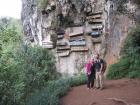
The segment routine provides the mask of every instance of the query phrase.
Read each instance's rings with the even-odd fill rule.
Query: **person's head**
[[[98,53],[96,56],[96,59],[99,59],[100,57],[100,55]]]
[[[91,58],[89,58],[88,61],[88,63],[93,63],[93,59]]]
[[[91,61],[90,57],[89,59],[88,57],[87,62],[90,63]]]

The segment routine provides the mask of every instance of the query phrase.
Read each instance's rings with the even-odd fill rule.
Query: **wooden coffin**
[[[101,24],[96,24],[98,25],[93,25],[92,28],[93,30],[98,29],[102,29],[103,27],[103,25]]]
[[[96,11],[96,12],[88,14],[88,16],[91,16],[101,14],[104,12],[100,11]]]
[[[53,45],[42,45],[43,49],[44,48],[52,49],[53,47]]]
[[[57,39],[63,39],[64,37],[64,35],[57,35]]]
[[[72,27],[70,28],[69,29],[69,36],[72,37],[79,36],[83,35],[84,31],[84,28],[82,27]]]
[[[52,45],[54,43],[50,41],[51,42],[42,41],[42,45]]]
[[[83,52],[88,51],[88,48],[86,47],[71,47],[71,51],[74,52]]]
[[[94,15],[86,17],[87,20],[94,19],[98,19],[102,17],[102,14],[96,14],[98,15]]]
[[[60,46],[62,47],[57,47],[57,51],[62,50],[70,50],[70,46]]]
[[[74,41],[70,41],[69,44],[71,46],[85,46],[86,45],[86,41],[85,40],[81,40],[77,41],[78,40]]]
[[[80,23],[74,23],[67,26],[69,27],[79,27],[83,26],[83,23],[79,22]]]
[[[57,44],[55,45],[60,46],[66,46],[68,44],[65,42],[57,42]]]
[[[90,24],[95,23],[102,23],[104,21],[101,19],[92,19],[88,21]]]
[[[100,31],[93,31],[90,35],[93,37],[99,37],[101,33]]]
[[[102,41],[102,39],[100,38],[92,38],[92,42],[95,44],[96,43],[101,43]]]
[[[53,43],[51,42],[42,42],[42,47],[45,48],[49,48],[49,49],[53,48]]]
[[[66,57],[70,55],[70,51],[63,51],[65,52],[60,52],[56,54],[60,57]]]
[[[61,30],[57,32],[57,35],[64,35],[65,33],[65,31]]]
[[[68,40],[70,41],[73,41],[81,39],[86,39],[82,36],[78,36],[76,37],[72,37]]]
[[[83,35],[83,32],[74,32],[69,34],[70,37],[79,36]]]
[[[81,37],[75,37],[77,38],[73,38],[69,39],[69,42],[78,41],[85,41],[85,38]]]

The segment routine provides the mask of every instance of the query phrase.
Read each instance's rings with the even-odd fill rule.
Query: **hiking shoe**
[[[101,87],[96,87],[96,89],[99,89]]]
[[[101,87],[100,90],[103,90],[103,87]]]
[[[87,88],[87,90],[90,90],[90,88]]]

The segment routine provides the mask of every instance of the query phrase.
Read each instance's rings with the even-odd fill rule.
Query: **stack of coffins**
[[[63,39],[64,37],[65,31],[63,30],[59,30],[57,33],[57,37],[58,41],[59,39]]]
[[[86,18],[88,22],[91,26],[92,32],[88,35],[90,35],[94,38],[97,38],[100,37],[101,33],[102,35],[103,25],[102,16],[102,12],[98,11],[100,12],[95,12],[88,15],[87,18]],[[99,40],[98,42],[100,42]],[[94,39],[94,40],[95,40],[96,39]]]
[[[74,52],[78,52],[87,51],[89,50],[85,47],[86,45],[86,41],[83,35],[84,35],[84,29],[81,25],[80,27],[72,27],[72,29],[70,29],[69,38],[70,36],[69,43],[70,47],[71,45],[71,51]]]
[[[64,57],[69,56],[70,52],[70,47],[66,42],[62,41],[58,41],[56,45],[57,45],[57,55],[60,57]]]
[[[44,49],[45,48],[52,49],[53,47],[53,42],[49,41],[42,41],[42,45]]]
[[[97,13],[92,13],[87,16],[86,19],[89,23],[90,24],[100,23],[98,24],[102,23],[102,12],[95,12]]]

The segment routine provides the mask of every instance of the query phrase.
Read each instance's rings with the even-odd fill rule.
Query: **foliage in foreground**
[[[77,86],[83,84],[85,84],[86,80],[86,76],[85,75],[82,75],[78,76],[66,79],[62,79],[54,81],[52,81],[48,82],[47,87],[43,89],[42,90],[35,93],[31,95],[27,102],[27,105],[58,105],[60,104],[59,99],[67,93],[69,89],[73,86]]]
[[[126,77],[131,78],[140,78],[140,52],[139,54],[140,50],[140,26],[138,26],[130,32],[126,40],[126,42],[122,51],[123,54],[119,62],[110,66],[109,71],[107,75],[108,79],[117,79]]]
[[[1,101],[0,101],[2,105],[21,105],[25,102],[27,97],[33,92],[34,92],[39,89],[40,89],[44,86],[45,86],[46,81],[57,78],[56,77],[56,74],[54,60],[52,56],[49,52],[48,50],[36,47],[34,48],[29,47],[25,46],[26,47],[20,47],[20,48],[15,50],[14,47],[11,47],[11,49],[7,49],[8,47],[4,50],[0,59],[0,97]]]
[[[21,44],[21,32],[20,34],[18,29],[17,31],[15,24],[11,24],[11,19],[3,18],[4,19],[0,19],[0,105],[25,105],[26,100],[29,95],[45,86],[46,81],[48,81],[56,78],[57,77],[55,69],[55,60],[50,51],[46,50],[48,49],[43,49],[39,47],[35,47],[33,48],[23,44]]]

